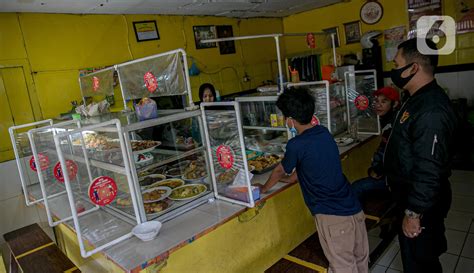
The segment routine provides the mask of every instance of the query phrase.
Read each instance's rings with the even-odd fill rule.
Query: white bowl
[[[161,222],[157,221],[150,221],[142,223],[136,226],[132,229],[132,234],[134,235],[143,241],[149,241],[154,239],[158,234],[162,226]]]

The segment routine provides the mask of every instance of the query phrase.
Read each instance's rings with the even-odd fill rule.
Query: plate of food
[[[166,176],[161,174],[151,174],[144,177],[141,177],[139,181],[140,186],[144,187],[148,187],[158,182],[162,181],[166,179]]]
[[[184,185],[176,188],[172,190],[171,194],[169,195],[169,199],[174,200],[182,201],[183,200],[188,200],[196,198],[201,195],[207,191],[207,187],[203,184],[187,184],[189,185]]]
[[[146,152],[144,153],[138,153],[133,155],[135,163],[139,164],[139,165],[143,166],[143,164],[147,163],[153,160],[154,158],[154,157],[150,152]]]
[[[183,171],[179,168],[172,168],[168,170],[165,173],[167,177],[174,178],[180,178],[182,175]]]
[[[261,174],[271,170],[277,166],[280,162],[281,161],[281,157],[277,155],[271,154],[266,154],[268,155],[263,155],[256,158],[248,161],[249,166],[253,167],[255,169],[251,172],[254,174]]]
[[[172,178],[170,179],[166,179],[159,182],[157,182],[151,185],[150,187],[156,187],[161,186],[168,187],[172,189],[179,187],[185,184],[185,182],[181,179],[176,178]]]
[[[184,180],[191,183],[196,182],[202,181],[206,176],[207,178],[207,173],[205,165],[197,161],[192,161],[184,171],[182,178]]]
[[[132,150],[134,154],[140,154],[148,152],[150,152],[162,143],[160,141],[144,140],[132,140],[131,142]]]
[[[131,199],[127,197],[128,198],[117,198],[116,201],[116,205],[122,207],[129,207],[133,204],[132,203]]]
[[[171,188],[167,187],[161,187],[163,186],[159,187],[150,188],[146,190],[142,191],[143,203],[151,203],[159,201],[164,199],[170,195],[171,193]]]
[[[347,137],[342,137],[338,138],[335,138],[335,141],[338,146],[346,146],[354,142],[354,139]]]
[[[222,184],[229,184],[233,182],[235,178],[238,173],[238,170],[228,170],[226,171],[221,173],[217,175],[216,180],[217,178],[217,183]]]
[[[172,201],[167,199],[168,200],[163,200],[155,202],[148,203],[144,204],[144,208],[147,215],[148,216],[154,216],[158,214],[162,213],[170,208],[172,204]]]

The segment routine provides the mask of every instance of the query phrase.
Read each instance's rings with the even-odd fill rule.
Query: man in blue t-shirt
[[[325,127],[317,125],[311,125],[311,120],[315,111],[314,99],[306,89],[290,89],[278,97],[277,106],[282,112],[285,117],[286,124],[292,131],[296,131],[297,135],[288,142],[284,159],[274,170],[265,185],[258,185],[262,193],[266,192],[279,181],[299,182],[301,187],[305,203],[315,218],[320,243],[329,262],[331,270],[335,273],[355,272],[368,273],[368,242],[365,224],[365,218],[360,205],[342,171],[338,148],[332,136]]]

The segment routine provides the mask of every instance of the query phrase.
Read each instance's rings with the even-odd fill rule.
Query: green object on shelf
[[[72,114],[72,119],[75,120],[81,120],[81,115],[79,114]]]
[[[250,150],[246,150],[247,160],[252,160],[264,154],[263,152]],[[255,153],[255,155],[250,157],[248,156],[253,153],[254,153]]]

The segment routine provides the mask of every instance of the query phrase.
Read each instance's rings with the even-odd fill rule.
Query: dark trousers
[[[401,220],[399,220],[399,240],[404,273],[442,273],[442,268],[438,257],[447,250],[447,241],[445,235],[444,216],[440,213],[429,212],[424,215],[421,220],[421,226],[424,228],[420,235],[412,239],[405,236],[401,228]]]

